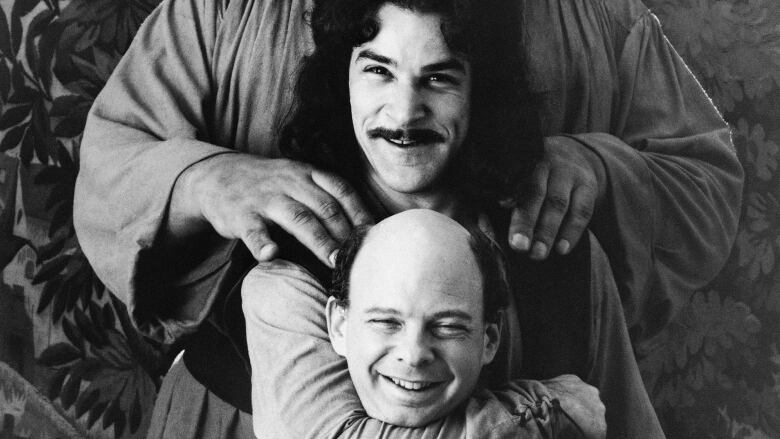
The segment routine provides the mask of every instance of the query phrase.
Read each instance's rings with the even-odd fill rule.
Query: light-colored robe
[[[531,90],[540,98],[544,134],[567,133],[600,156],[607,170],[607,199],[591,225],[610,256],[630,328],[644,339],[658,332],[693,291],[713,278],[728,256],[738,220],[743,173],[732,148],[728,128],[696,80],[663,35],[656,17],[638,0],[526,0],[524,50]],[[164,265],[149,260],[164,228],[166,211],[174,183],[185,168],[216,154],[239,151],[277,158],[278,129],[290,109],[293,83],[301,56],[311,48],[309,31],[302,19],[307,3],[303,0],[165,0],[148,18],[91,109],[81,146],[80,172],[76,184],[74,222],[82,248],[102,281],[125,302],[142,331],[168,341],[193,330],[208,312],[212,297],[160,298],[169,282],[191,281],[205,274],[197,270],[176,281]],[[176,309],[160,309],[173,303]]]

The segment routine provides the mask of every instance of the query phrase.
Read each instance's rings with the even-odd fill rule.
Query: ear
[[[342,357],[346,357],[347,312],[347,308],[339,304],[337,299],[331,296],[326,305],[326,316],[328,332],[334,351]]]
[[[482,364],[485,365],[491,362],[494,358],[497,352],[500,342],[503,320],[504,318],[502,310],[499,315],[496,323],[492,323],[486,322],[485,327],[484,344]]]

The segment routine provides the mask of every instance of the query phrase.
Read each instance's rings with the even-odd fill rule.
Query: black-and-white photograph
[[[773,0],[0,0],[0,439],[351,439],[565,439],[780,439],[780,3]]]

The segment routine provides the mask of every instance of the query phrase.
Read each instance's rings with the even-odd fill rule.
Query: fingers
[[[576,246],[591,220],[595,208],[596,192],[595,188],[587,186],[578,186],[572,192],[568,210],[559,230],[555,250],[561,254],[567,254],[571,248]]]
[[[340,207],[353,226],[373,223],[374,220],[372,216],[364,206],[357,193],[347,181],[330,173],[314,170],[312,173],[312,181],[333,197],[338,203]]]
[[[253,256],[258,261],[269,261],[274,258],[278,251],[278,246],[272,241],[262,218],[258,214],[250,227],[246,228],[242,236],[240,237]]]
[[[547,191],[547,184],[549,173],[549,167],[540,164],[533,172],[527,188],[518,201],[516,208],[513,210],[510,222],[509,236],[510,246],[517,251],[525,252],[531,249],[531,240],[534,236],[534,231],[538,216],[543,204]]]
[[[510,244],[516,251],[530,251],[529,256],[535,260],[545,259],[553,249],[560,254],[567,254],[576,245],[589,224],[593,214],[597,195],[595,186],[590,182],[566,170],[551,170],[542,164],[534,173],[526,194],[521,199],[512,213],[510,224]]]
[[[317,256],[326,265],[334,267],[335,253],[340,244],[322,224],[317,216],[305,205],[288,197],[282,197],[279,201],[268,209],[267,218],[283,228]]]
[[[534,231],[530,257],[536,260],[544,259],[548,256],[558,234],[559,229],[569,207],[573,182],[570,175],[563,175],[559,172],[552,171],[549,175],[547,186],[547,192]],[[564,253],[569,251],[570,243],[565,242],[558,247],[563,247]]]

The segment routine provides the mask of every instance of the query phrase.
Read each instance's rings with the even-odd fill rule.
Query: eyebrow
[[[430,317],[434,320],[449,318],[454,318],[463,320],[470,323],[473,319],[471,315],[463,311],[455,310],[445,310],[435,313]],[[399,311],[393,308],[381,307],[371,307],[363,312],[367,314],[384,314],[397,316],[401,314]]]
[[[425,72],[449,70],[453,70],[465,74],[466,72],[466,67],[462,62],[454,58],[446,59],[446,60],[423,66],[421,71]],[[397,64],[396,61],[388,57],[379,54],[370,49],[363,49],[357,54],[356,61],[362,58],[371,60],[380,63],[390,65],[396,68]]]

